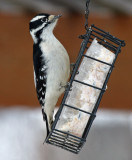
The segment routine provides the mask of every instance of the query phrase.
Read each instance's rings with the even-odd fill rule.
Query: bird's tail
[[[48,123],[47,116],[44,111],[44,109],[42,109],[43,120],[46,121],[46,125],[47,133],[46,138],[47,138],[49,134],[49,130]]]

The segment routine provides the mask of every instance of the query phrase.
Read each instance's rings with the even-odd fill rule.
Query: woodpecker
[[[48,137],[48,135],[51,130],[53,119],[54,107],[55,107],[59,97],[65,90],[70,73],[70,62],[68,54],[66,50],[62,44],[57,40],[53,33],[53,31],[56,25],[58,20],[61,16],[62,15],[56,15],[58,16],[47,14],[41,13],[43,14],[39,14],[32,19],[29,24],[29,29],[34,43],[33,46],[33,54],[34,76],[34,81],[38,99],[42,109],[43,120],[46,121],[47,135]]]

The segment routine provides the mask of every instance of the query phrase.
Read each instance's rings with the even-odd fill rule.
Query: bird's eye
[[[42,22],[46,22],[47,21],[46,17],[45,17],[41,19]]]

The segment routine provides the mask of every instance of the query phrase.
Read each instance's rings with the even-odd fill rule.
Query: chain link
[[[89,10],[89,6],[90,0],[86,0],[86,4],[85,17],[85,29],[88,30],[88,20]]]

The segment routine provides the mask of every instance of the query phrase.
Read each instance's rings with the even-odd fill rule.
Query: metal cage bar
[[[115,62],[121,50],[121,47],[125,46],[125,42],[113,36],[108,32],[106,32],[99,28],[94,25],[90,25],[89,29],[85,35],[81,35],[82,40],[83,39],[77,60],[75,64],[75,66],[70,78],[69,85],[66,90],[60,107],[56,115],[55,116],[55,120],[52,126],[52,129],[48,136],[45,142],[62,148],[69,151],[78,154],[81,149],[86,141],[86,139],[92,124],[96,116],[96,113],[98,109],[100,102],[104,93],[106,89],[106,86],[110,77],[112,71],[114,67]],[[97,61],[99,62],[107,65],[111,67],[110,68],[105,80],[102,88],[99,88],[95,86],[79,81],[75,79],[75,75],[78,74],[78,69],[81,62],[82,58],[89,58],[93,60],[93,61]],[[71,91],[72,85],[73,82],[80,83],[87,86],[100,90],[100,95],[99,93],[98,99],[96,103],[92,112],[93,113],[87,112],[85,111],[80,109],[75,106],[67,105],[65,102],[69,92]],[[57,129],[56,130],[56,125],[60,117],[62,110],[65,107],[63,106],[68,107],[77,110],[86,114],[90,116],[84,131],[82,137],[79,137],[68,132],[61,131]],[[96,36],[97,39],[99,44],[103,45],[105,47],[111,51],[115,54],[115,59],[114,59],[112,64],[107,63],[89,56],[85,55],[85,51],[88,47],[88,46]]]

